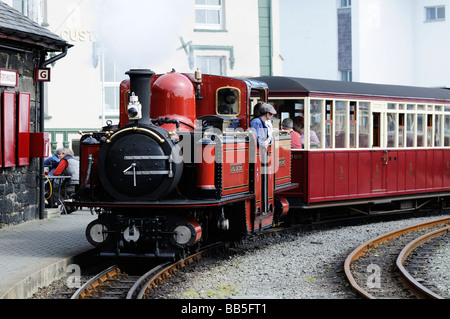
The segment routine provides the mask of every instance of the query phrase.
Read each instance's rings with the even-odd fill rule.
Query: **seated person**
[[[68,184],[73,187],[71,187],[70,191],[74,191],[75,187],[74,186],[79,184],[79,161],[73,157],[73,151],[67,148],[63,148],[59,155],[60,162],[58,166],[54,171],[52,175],[55,176],[69,176],[71,177]]]
[[[51,157],[47,158],[44,162],[44,166],[48,167],[49,169],[49,174],[52,174],[54,170],[55,170],[59,163],[60,162],[59,155],[62,149],[60,148],[58,148],[55,153]]]
[[[301,135],[302,141],[302,145],[304,149],[304,126],[303,121],[301,121],[297,118],[295,118],[293,122],[293,126],[295,131],[299,132]],[[313,146],[320,147],[320,140],[317,135],[315,131],[311,130],[310,131],[310,145]]]
[[[294,130],[293,129],[293,121],[289,118],[285,118],[282,122],[281,126],[282,130],[291,130],[291,148],[294,149],[302,149],[302,137],[300,133]]]

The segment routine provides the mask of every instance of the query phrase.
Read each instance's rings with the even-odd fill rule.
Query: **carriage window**
[[[380,147],[381,145],[381,113],[375,113],[374,111],[373,116],[373,142],[372,147]]]
[[[300,120],[303,124],[304,112],[304,100],[302,99],[281,99],[277,100],[273,99],[269,99],[269,104],[273,105],[275,109],[276,109],[278,113],[288,113],[289,117],[293,120],[296,118],[301,118]]]
[[[251,88],[250,97],[248,104],[249,106],[250,113],[252,116],[252,118],[257,117],[259,117],[259,108],[256,109],[255,106],[259,104],[258,103],[266,101],[266,91],[262,89]],[[272,105],[277,109],[276,103]],[[271,103],[272,104],[273,103],[269,101],[269,103]]]
[[[333,143],[332,142],[333,122],[333,101],[326,101],[326,106],[325,123],[326,127],[325,128],[325,132],[326,146],[328,147],[332,147]]]
[[[403,147],[405,146],[404,142],[405,126],[405,115],[403,114],[399,114],[399,121],[398,140],[398,147]]]
[[[368,148],[369,146],[369,134],[370,130],[369,109],[369,103],[365,102],[360,102],[359,105],[358,119],[359,131],[359,147],[362,148]]]
[[[397,117],[395,113],[389,113],[387,114],[388,128],[388,143],[387,147],[388,147],[392,148],[396,146],[395,144],[397,131]]]
[[[322,101],[318,100],[311,100],[310,113],[310,148],[320,148],[321,144],[322,126]]]
[[[425,136],[425,115],[421,114],[418,114],[417,117],[417,147],[423,147],[425,142],[424,138]]]
[[[435,136],[434,145],[438,147],[442,146],[441,131],[442,133],[442,125],[441,123],[442,115],[435,115],[434,120],[435,118],[434,132]]]
[[[388,109],[393,110],[397,109],[396,108],[396,104],[390,103],[388,105]]]
[[[444,133],[444,146],[448,147],[449,145],[450,147],[450,117],[449,115],[445,115]]]
[[[336,101],[335,116],[335,147],[338,148],[345,148],[346,146],[347,119],[348,115],[347,114],[347,106],[346,108],[347,103],[343,101]]]
[[[350,102],[350,146],[351,148],[355,148],[356,146],[356,135],[357,115],[357,103],[355,102]]]
[[[407,136],[407,141],[406,146],[409,147],[414,147],[414,141],[415,129],[415,125],[414,114],[407,114],[406,132]]]
[[[240,112],[240,91],[235,88],[228,88],[224,88],[218,89],[217,94],[217,99],[216,103],[217,107],[217,114],[222,115],[238,115]]]
[[[291,102],[294,103],[294,107],[295,111],[294,117],[304,117],[304,100],[295,100]]]
[[[433,145],[432,141],[433,135],[433,115],[428,115],[427,118],[427,145],[428,147],[432,147]]]

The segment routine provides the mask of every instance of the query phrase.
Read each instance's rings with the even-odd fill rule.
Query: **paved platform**
[[[48,219],[31,221],[13,226],[4,226],[0,231],[0,299],[26,299],[33,295],[39,288],[47,285],[67,275],[67,266],[74,263],[74,257],[92,250],[93,246],[89,244],[85,236],[86,225],[98,217],[87,210],[78,210],[69,215],[48,212]]]

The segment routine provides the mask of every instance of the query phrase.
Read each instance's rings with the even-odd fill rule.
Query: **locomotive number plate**
[[[170,173],[170,171],[166,170],[162,170],[158,171],[134,171],[136,172],[130,171],[124,172],[124,175],[132,176],[134,175],[138,176],[155,175],[169,175]]]

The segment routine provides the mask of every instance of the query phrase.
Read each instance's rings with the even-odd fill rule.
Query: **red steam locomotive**
[[[258,101],[267,101],[268,93],[266,84],[256,80],[243,80],[211,75],[170,73],[156,76],[152,71],[138,69],[127,72],[130,79],[121,83],[120,100],[120,125],[109,124],[100,131],[83,133],[80,143],[80,173],[83,180],[77,193],[68,204],[80,207],[97,208],[99,218],[88,225],[86,235],[90,243],[98,248],[101,256],[165,258],[173,259],[189,250],[194,250],[214,240],[236,240],[247,234],[273,226],[287,214],[289,207],[281,192],[294,187],[291,181],[291,158],[290,135],[275,128],[273,142],[267,151],[267,156],[261,158],[255,134],[249,128],[253,108]]]

